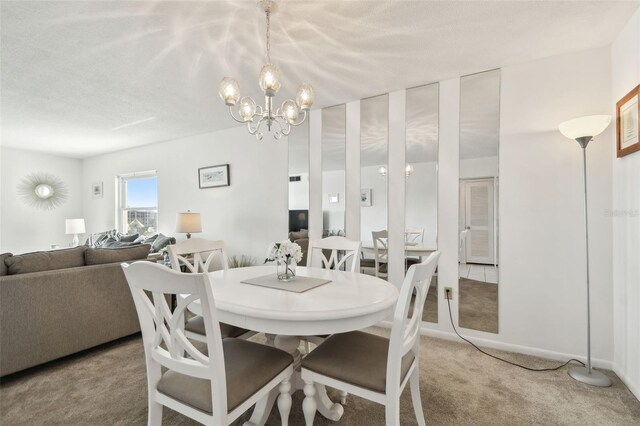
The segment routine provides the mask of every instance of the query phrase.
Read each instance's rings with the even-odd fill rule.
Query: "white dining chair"
[[[213,241],[197,238],[191,238],[173,245],[168,245],[168,250],[172,268],[177,271],[181,271],[182,265],[189,273],[198,273],[209,272],[222,269],[227,271],[229,263],[224,241],[220,240]],[[204,319],[199,314],[186,319],[185,331],[188,338],[199,341],[205,341]],[[230,337],[248,338],[256,334],[255,332],[223,323],[220,323],[223,338]],[[177,298],[182,297],[178,294]]]
[[[333,335],[302,360],[301,376],[304,382],[305,398],[303,402],[303,408],[306,425],[312,426],[317,407],[315,385],[320,384],[342,390],[369,400],[385,405],[385,425],[390,426],[400,425],[400,395],[408,382],[410,386],[413,405],[418,424],[422,426],[426,425],[422,408],[419,379],[420,329],[425,300],[433,274],[437,266],[440,252],[435,250],[424,262],[410,267],[401,288],[393,317],[390,339],[359,331]],[[409,318],[410,307],[413,312]]]
[[[163,407],[168,407],[205,425],[228,425],[257,403],[266,404],[272,390],[279,388],[278,405],[283,425],[287,425],[291,406],[290,379],[293,372],[292,357],[288,353],[272,347],[244,340],[230,338],[222,339],[210,279],[206,273],[183,274],[149,262],[138,262],[131,264],[121,264],[133,297],[141,326],[147,371],[148,393],[148,426],[161,425]],[[184,333],[184,317],[188,304],[200,300],[204,320],[206,349],[194,346]],[[166,295],[182,294],[175,309],[172,313],[166,300]]]
[[[374,252],[375,268],[375,275],[379,278],[388,278],[388,249],[387,245],[388,237],[388,233],[387,229],[382,231],[373,231],[372,236]]]
[[[333,236],[325,238],[309,240],[307,263],[309,267],[323,267],[327,269],[334,269],[339,270],[344,266],[347,270],[347,261],[351,259],[349,269],[352,273],[356,271],[358,260],[357,256],[360,251],[361,242],[351,240],[345,237],[337,236]],[[328,259],[325,252],[331,252]],[[319,263],[314,259],[320,259]],[[339,259],[339,254],[343,255]]]
[[[414,243],[423,244],[424,240],[424,228],[406,228],[405,231],[405,242],[410,243]]]

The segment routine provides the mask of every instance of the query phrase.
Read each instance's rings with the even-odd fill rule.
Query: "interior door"
[[[466,258],[468,263],[490,264],[494,264],[494,246],[495,242],[494,233],[494,181],[492,177],[489,179],[478,179],[464,182],[465,190],[465,227],[469,229],[466,242]]]

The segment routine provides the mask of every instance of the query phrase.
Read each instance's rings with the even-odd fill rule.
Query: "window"
[[[118,198],[117,227],[120,232],[130,234],[151,235],[157,233],[158,225],[157,178],[156,172],[140,172],[127,175],[118,176],[118,185],[119,191]]]

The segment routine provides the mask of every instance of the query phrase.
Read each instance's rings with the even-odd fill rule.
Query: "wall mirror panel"
[[[432,84],[408,89],[406,93],[406,173],[405,200],[405,271],[413,264],[423,261],[432,252],[437,250],[438,200],[438,133],[439,83]],[[428,292],[423,313],[423,321],[438,323],[438,278],[434,275]]]
[[[345,236],[345,183],[346,129],[346,106],[343,104],[323,109],[322,114],[322,200],[323,222],[323,237],[334,235]]]
[[[498,167],[500,103],[500,70],[494,70],[462,77],[460,84],[460,136],[459,227],[459,326],[492,333],[498,333],[498,304],[499,258],[498,236],[499,230],[498,205],[499,172]]]
[[[362,242],[362,248],[361,271],[385,279],[387,278],[387,254],[388,202],[387,180],[388,160],[388,128],[389,98],[387,94],[364,99],[360,103],[361,134],[360,149],[361,183],[360,212],[360,238]]]
[[[288,163],[289,171],[288,194],[289,228],[289,236],[306,250],[305,246],[308,240],[309,210],[309,120],[306,120],[303,124],[298,127],[294,128],[288,138]],[[306,265],[306,256],[300,264]]]

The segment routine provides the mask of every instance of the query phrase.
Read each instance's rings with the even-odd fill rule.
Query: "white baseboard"
[[[613,370],[616,374],[624,383],[634,396],[640,401],[640,385],[636,384],[624,373],[618,367],[614,365]]]
[[[490,339],[464,336],[479,346],[512,352],[522,354],[537,356],[542,358],[560,361],[566,361],[573,358],[586,362],[586,357],[582,355],[564,353],[537,348],[498,341]],[[421,335],[439,338],[447,340],[462,342],[462,340],[453,332],[430,329],[426,327],[421,327]],[[592,366],[612,370],[613,366],[612,361],[592,358]]]

